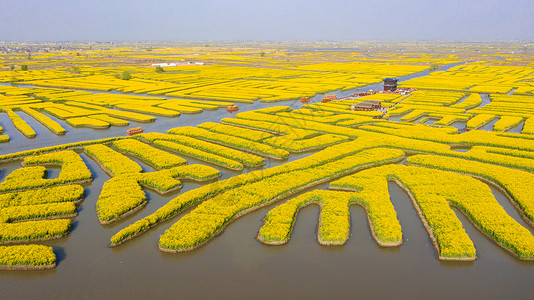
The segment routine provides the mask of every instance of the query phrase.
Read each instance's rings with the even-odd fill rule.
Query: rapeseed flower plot
[[[22,165],[40,165],[42,166],[26,167],[17,169],[10,173],[0,185],[0,192],[15,191],[20,191],[35,188],[41,188],[70,183],[77,183],[88,182],[92,180],[92,174],[78,154],[73,151],[63,151],[26,157]],[[46,169],[44,165],[57,165],[61,166],[61,170],[57,178],[49,179],[45,179]]]
[[[165,169],[185,164],[186,160],[180,157],[158,149],[134,139],[126,139],[122,140],[118,140],[112,143],[112,146],[119,151],[126,154],[131,155],[137,158],[159,170],[161,169]]]
[[[111,176],[132,173],[139,173],[143,171],[140,165],[123,155],[113,150],[107,146],[98,144],[90,145],[83,148],[86,153],[97,162],[102,169]]]
[[[175,152],[190,156],[226,167],[233,169],[243,170],[243,165],[251,167],[257,167],[265,164],[265,159],[255,155],[197,138],[194,138],[187,135],[152,133],[138,135],[139,139],[148,141],[159,147]]]
[[[457,208],[467,215],[473,223],[502,246],[523,259],[534,259],[534,236],[509,216],[494,198],[489,187],[472,178],[458,174],[416,167],[409,167],[397,165],[390,165],[367,170],[345,178],[333,183],[332,186],[349,186],[360,183],[360,178],[372,178],[376,176],[396,181],[406,189],[425,224],[435,244],[440,259],[472,259],[476,257],[474,245],[463,229],[460,222],[450,208],[449,203]]]
[[[8,115],[11,120],[16,128],[25,136],[29,138],[34,138],[36,135],[35,131],[18,115],[15,113],[10,109],[8,109],[7,112]]]
[[[160,239],[159,246],[164,251],[176,252],[185,251],[195,248],[205,243],[220,231],[232,220],[247,212],[258,208],[269,203],[296,193],[307,187],[335,178],[363,167],[377,165],[401,159],[404,155],[403,151],[390,149],[376,149],[372,151],[363,151],[355,155],[344,157],[339,160],[323,164],[316,167],[303,170],[298,170],[271,176],[260,181],[250,183],[217,195],[201,204],[189,214],[173,225]]]
[[[310,204],[319,204],[321,208],[318,236],[319,243],[326,245],[340,245],[345,243],[349,236],[350,222],[349,205],[354,204],[361,204],[368,212],[369,224],[374,237],[380,246],[396,246],[402,244],[402,234],[399,223],[396,217],[396,213],[388,198],[387,191],[387,182],[384,190],[380,181],[371,182],[379,186],[365,184],[367,191],[358,193],[350,192],[342,192],[315,190],[292,199],[278,206],[270,211],[265,219],[265,223],[258,233],[258,239],[264,243],[277,245],[286,243],[288,241],[299,210]],[[387,197],[380,197],[385,193]]]
[[[18,245],[14,246],[0,246],[0,269],[9,270],[34,270],[55,268],[56,264],[56,257],[51,247],[42,245]]]
[[[287,158],[289,154],[286,150],[278,149],[271,146],[236,137],[212,132],[201,128],[193,127],[177,127],[179,128],[174,128],[167,131],[168,133],[178,135],[183,135],[219,144],[238,149],[239,150],[262,156],[270,157],[276,159],[282,160]]]

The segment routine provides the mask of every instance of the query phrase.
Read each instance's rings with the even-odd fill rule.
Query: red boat
[[[231,105],[233,106],[228,106],[226,110],[229,112],[238,111],[239,109],[239,107],[235,105]]]
[[[141,127],[137,127],[135,128],[131,128],[127,130],[127,134],[129,135],[140,134],[138,133],[143,133],[144,131]]]
[[[306,103],[310,102],[310,97],[304,97],[300,99],[301,104],[302,103]]]
[[[337,99],[336,95],[325,95],[322,100],[322,103],[332,102],[330,101],[335,100]]]

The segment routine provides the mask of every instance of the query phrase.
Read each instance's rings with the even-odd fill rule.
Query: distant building
[[[167,67],[174,67],[177,65],[174,63],[155,63],[153,64],[152,65],[152,66]]]
[[[351,110],[354,111],[370,111],[378,109],[382,108],[381,107],[381,101],[373,100],[366,100],[351,106]]]
[[[384,88],[382,89],[389,91],[395,91],[397,88],[397,83],[398,79],[396,78],[385,78],[383,81]]]

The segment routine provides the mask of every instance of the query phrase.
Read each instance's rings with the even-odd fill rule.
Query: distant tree
[[[15,69],[15,65],[11,65],[10,68],[11,72],[12,71]]]
[[[263,52],[260,52],[260,56],[263,57],[265,56],[265,52],[261,51]]]
[[[28,69],[28,65],[24,65],[26,64],[22,65],[21,66],[21,70],[23,71],[27,71]]]
[[[29,60],[33,59],[32,58],[31,53],[28,53],[27,58]]]
[[[78,52],[77,51],[76,56],[80,56],[82,55]]]
[[[166,71],[160,66],[156,66],[155,71],[158,73],[162,73]]]
[[[429,70],[432,71],[437,70],[439,68],[439,64],[435,63],[432,63]]]
[[[122,74],[121,79],[124,80],[130,80],[132,77],[130,72],[125,70],[125,71],[122,72]]]
[[[11,83],[18,81],[19,79],[14,76],[11,76],[9,82],[13,82]]]
[[[72,66],[70,72],[72,73],[79,74],[80,72],[80,67],[78,66]]]

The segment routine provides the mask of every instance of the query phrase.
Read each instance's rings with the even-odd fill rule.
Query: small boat
[[[135,128],[131,128],[127,130],[127,134],[129,135],[140,134],[138,133],[143,133],[144,131],[141,127],[137,127]]]
[[[226,110],[229,112],[231,112],[239,110],[239,107],[236,105],[231,105],[233,106],[228,106]]]
[[[325,95],[322,100],[322,103],[332,102],[330,101],[335,100],[337,99],[336,95]]]
[[[306,103],[310,102],[310,97],[304,97],[300,99],[301,104],[302,103]]]

